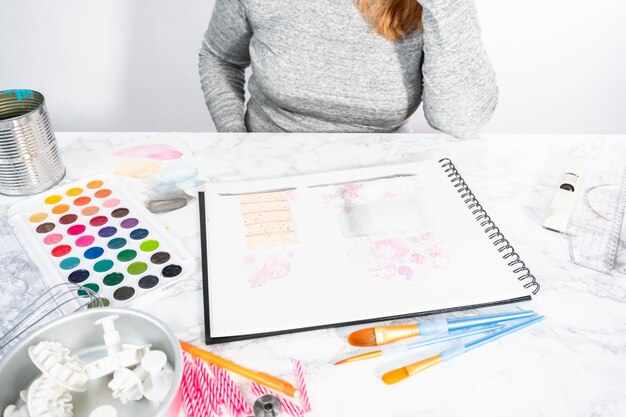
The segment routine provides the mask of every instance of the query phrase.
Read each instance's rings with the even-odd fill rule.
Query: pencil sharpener
[[[279,415],[281,410],[281,405],[279,400],[276,396],[270,395],[264,395],[256,400],[253,407],[254,415],[253,417],[274,417]]]

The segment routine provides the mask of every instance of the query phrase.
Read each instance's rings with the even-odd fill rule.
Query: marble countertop
[[[520,306],[531,308],[547,317],[543,322],[390,387],[380,381],[381,374],[399,364],[397,359],[376,359],[337,367],[330,364],[356,351],[344,341],[351,328],[332,329],[216,345],[209,349],[241,364],[293,380],[291,359],[301,359],[306,368],[314,417],[377,416],[393,417],[498,416],[626,416],[626,274],[605,275],[571,264],[567,241],[560,235],[541,228],[569,151],[581,146],[597,157],[607,153],[626,156],[626,136],[493,135],[474,140],[459,140],[441,135],[236,134],[130,133],[56,133],[63,157],[66,162],[74,158],[94,159],[113,146],[152,139],[168,143],[185,141],[211,182],[273,177],[385,164],[430,160],[444,156],[451,158],[485,208],[517,250],[541,284],[541,290],[532,302]],[[182,339],[201,345],[204,337],[200,273],[196,273],[163,292],[146,310],[167,322]],[[0,197],[0,295],[25,301],[43,288],[37,268],[30,262],[12,236],[6,221],[7,208],[18,198]],[[199,235],[193,233],[182,242],[199,259],[200,254]],[[69,165],[65,182],[86,176]],[[0,325],[12,317],[0,312]],[[504,311],[511,308],[503,306],[482,311]],[[420,351],[411,356],[415,360],[427,355]],[[247,382],[240,380],[247,395]]]

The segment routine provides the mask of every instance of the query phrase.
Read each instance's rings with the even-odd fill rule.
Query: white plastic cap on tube
[[[142,358],[141,365],[150,375],[153,387],[157,389],[162,389],[169,386],[166,376],[163,371],[165,366],[167,363],[167,356],[162,351],[151,351]]]
[[[89,415],[89,417],[118,417],[118,413],[114,406],[108,405],[104,405],[94,409]]]

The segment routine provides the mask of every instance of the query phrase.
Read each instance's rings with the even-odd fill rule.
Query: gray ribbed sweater
[[[390,132],[398,130],[423,101],[426,120],[437,130],[463,137],[471,136],[489,120],[496,106],[498,92],[494,74],[482,45],[476,11],[472,0],[419,0],[423,7],[423,32],[414,31],[399,42],[390,42],[374,32],[350,0],[216,0],[210,23],[202,44],[199,66],[202,86],[209,110],[218,131],[281,132]],[[244,103],[245,69],[248,65],[252,68],[248,88],[251,96],[246,107]]]

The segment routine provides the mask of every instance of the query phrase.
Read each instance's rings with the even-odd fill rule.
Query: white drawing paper
[[[419,163],[238,183],[209,184],[206,189],[209,266],[209,303],[212,337],[244,335],[372,319],[503,301],[526,296],[525,291],[461,198],[438,163]]]

